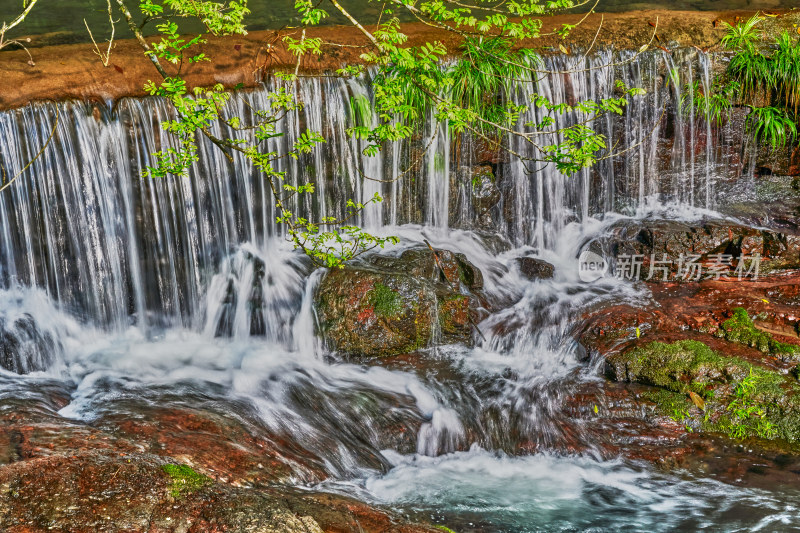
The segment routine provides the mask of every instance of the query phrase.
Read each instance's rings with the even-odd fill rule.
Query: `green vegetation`
[[[689,431],[698,430],[725,434],[734,439],[757,437],[765,439],[781,439],[792,442],[800,442],[800,386],[794,378],[735,357],[723,357],[701,342],[685,340],[672,343],[653,342],[611,358],[610,363],[627,371],[627,379],[660,388],[645,394],[645,398],[655,403],[661,413],[686,426]],[[691,393],[705,399],[692,402]]]
[[[446,533],[456,533],[455,531],[445,526],[441,525],[436,525],[434,527],[443,531]]]
[[[376,283],[368,295],[369,302],[373,307],[376,315],[382,317],[391,317],[397,315],[402,309],[402,302],[399,294],[389,287],[381,283]]]
[[[187,465],[166,464],[161,467],[170,479],[169,489],[171,494],[175,499],[201,489],[209,484],[214,483],[212,479],[195,471]]]
[[[723,323],[717,334],[729,341],[756,348],[764,353],[775,355],[783,359],[793,359],[800,354],[800,347],[774,340],[770,334],[759,330],[755,327],[747,312],[744,308],[734,308],[732,317]]]
[[[766,416],[766,410],[756,398],[759,384],[759,379],[751,367],[749,375],[738,383],[735,388],[733,398],[727,406],[728,416],[723,418],[720,424],[732,438],[742,439],[752,435],[756,435],[762,438],[773,438],[777,435],[774,425]]]
[[[371,105],[369,99],[360,93],[351,97],[350,102],[350,113],[351,123],[355,127],[370,127],[373,121],[373,117]]]
[[[659,387],[675,392],[682,393],[694,392],[703,397],[717,385],[726,383],[731,380],[744,379],[752,365],[738,358],[722,358],[702,342],[687,340],[671,343],[653,342],[612,358],[614,365],[624,364],[626,374],[629,380]]]
[[[757,14],[750,19],[728,27],[728,32],[721,42],[724,49],[734,53],[724,74],[713,81],[707,95],[697,83],[685,90],[684,109],[693,106],[699,115],[716,124],[722,123],[728,116],[732,107],[743,106],[750,110],[745,122],[745,127],[755,140],[775,149],[796,143],[800,108],[800,36],[785,29],[778,32],[768,32],[764,26],[764,18]]]

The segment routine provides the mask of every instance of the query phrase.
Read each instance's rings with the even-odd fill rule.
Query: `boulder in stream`
[[[330,348],[345,354],[360,356],[389,356],[412,352],[433,345],[455,343],[471,345],[476,313],[482,302],[483,274],[464,255],[445,250],[432,251],[427,248],[419,247],[404,251],[398,256],[373,256],[368,260],[331,271],[322,279],[315,301],[321,332]]]
[[[549,262],[533,257],[520,257],[516,259],[520,271],[528,280],[545,279],[551,279],[554,275],[554,266]]]

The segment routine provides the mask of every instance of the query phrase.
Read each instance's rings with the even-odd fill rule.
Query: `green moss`
[[[706,345],[696,341],[686,340],[673,343],[652,342],[611,358],[611,362],[618,367],[624,366],[624,372],[628,380],[656,386],[675,392],[685,393],[691,391],[704,396],[716,384],[725,383],[737,378],[743,378],[748,372],[750,364],[738,358],[722,358]]]
[[[655,389],[642,394],[645,399],[654,403],[662,413],[668,416],[678,423],[685,424],[691,418],[690,409],[692,405],[687,399],[686,395],[663,389]]]
[[[725,434],[736,439],[755,437],[800,442],[800,385],[791,377],[750,363],[739,358],[721,356],[702,343],[694,341],[679,341],[674,343],[653,342],[622,355],[614,364],[624,364],[628,379],[660,388],[644,395],[645,399],[654,402],[661,413],[685,425],[689,431],[694,429]],[[694,407],[688,392],[694,392],[706,398],[704,411]]]
[[[783,359],[793,359],[800,355],[800,347],[774,340],[770,334],[759,330],[755,327],[747,312],[743,307],[733,309],[733,316],[722,324],[718,334],[727,340],[755,348],[765,353],[773,354]]]
[[[396,291],[385,285],[377,282],[368,294],[368,301],[373,307],[376,315],[383,317],[390,317],[399,314],[402,309],[402,304],[400,296]]]
[[[212,483],[212,479],[195,471],[187,465],[166,464],[162,466],[163,471],[170,477],[170,483],[169,487],[170,493],[174,498],[178,498],[186,494],[194,492]]]
[[[446,533],[456,533],[455,531],[445,526],[441,525],[436,525],[434,527],[443,531]]]

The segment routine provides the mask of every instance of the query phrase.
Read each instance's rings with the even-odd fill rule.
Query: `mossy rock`
[[[800,386],[793,376],[756,365],[737,357],[724,357],[702,342],[685,340],[671,343],[653,342],[607,358],[606,374],[617,381],[627,381],[658,387],[646,395],[646,399],[654,402],[660,413],[684,424],[692,430],[720,433],[736,438],[758,437],[800,443]]]
[[[740,307],[733,310],[733,316],[722,324],[716,335],[723,337],[728,341],[746,345],[775,356],[783,360],[796,360],[800,354],[800,346],[780,342],[775,340],[771,335],[756,328],[745,309]]]
[[[482,273],[463,256],[446,250],[437,250],[436,258],[427,247],[404,251],[400,256],[377,256],[366,262],[330,271],[322,280],[315,296],[315,304],[320,332],[331,349],[349,355],[375,357],[408,353],[437,344],[461,343],[472,344],[472,323],[471,314],[476,298],[470,293],[483,287]]]
[[[607,373],[613,380],[635,382],[660,387],[679,392],[686,392],[690,390],[700,393],[707,387],[744,378],[748,372],[749,364],[738,359],[721,358],[704,343],[690,340],[685,340],[672,343],[653,342],[620,354],[615,354],[607,359]]]

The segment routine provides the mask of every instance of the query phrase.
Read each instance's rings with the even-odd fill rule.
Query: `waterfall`
[[[283,310],[295,297],[273,294],[288,274],[270,270],[277,257],[287,257],[284,229],[275,223],[275,207],[266,182],[239,153],[232,164],[209,142],[200,142],[200,157],[188,177],[144,178],[141,172],[153,163],[151,153],[175,145],[158,124],[173,115],[161,99],[124,99],[115,105],[78,102],[34,104],[0,114],[0,161],[8,177],[19,172],[45,142],[59,115],[54,140],[31,166],[0,198],[0,287],[40,287],[72,315],[105,328],[122,330],[134,323],[143,329],[179,326],[238,336],[254,333],[287,337],[291,328]],[[503,198],[492,211],[492,227],[479,227],[466,187],[459,190],[455,172],[476,165],[481,142],[470,137],[456,139],[431,117],[417,139],[385,144],[379,157],[364,156],[365,143],[351,138],[346,131],[356,124],[372,125],[376,119],[368,111],[372,92],[368,75],[359,79],[303,78],[291,86],[305,106],[284,116],[276,125],[281,136],[269,140],[265,149],[284,155],[304,130],[319,130],[327,141],[295,161],[285,157],[276,164],[289,184],[315,182],[317,194],[299,198],[293,206],[301,214],[344,214],[348,197],[364,202],[378,192],[386,202],[368,207],[359,222],[369,228],[418,222],[435,228],[468,228],[503,232],[516,244],[554,250],[566,224],[611,212],[632,213],[652,202],[673,200],[694,205],[714,206],[717,181],[738,178],[739,169],[730,164],[739,148],[730,131],[712,132],[711,127],[680,111],[681,88],[699,79],[706,90],[710,82],[711,58],[691,48],[669,54],[660,50],[641,54],[603,52],[590,56],[557,56],[545,58],[545,67],[555,72],[539,79],[521,80],[509,97],[519,104],[540,93],[557,103],[615,97],[615,79],[648,92],[634,98],[622,116],[605,115],[595,124],[615,156],[570,176],[560,175],[552,165],[515,160],[496,164],[494,173]],[[235,93],[229,112],[252,124],[252,109],[267,109],[270,95],[283,82],[274,81],[255,91]],[[513,150],[535,159],[533,148],[514,137],[508,141]],[[541,121],[543,110],[531,108],[520,122]],[[270,312],[282,332],[267,332]],[[577,114],[559,117],[557,125],[573,123]],[[551,135],[539,144],[558,141]],[[418,159],[417,165],[397,180]]]

